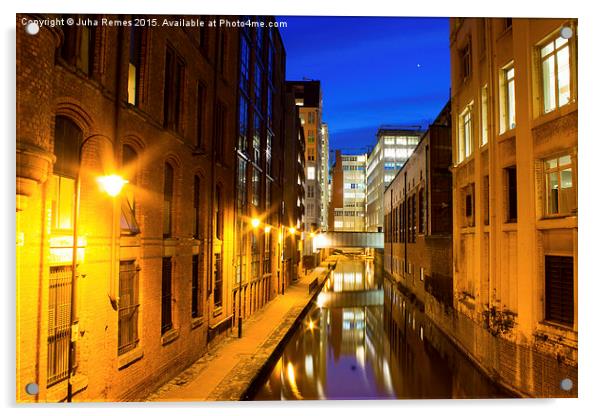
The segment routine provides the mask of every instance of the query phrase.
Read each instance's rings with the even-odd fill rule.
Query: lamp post
[[[78,335],[78,327],[79,321],[77,315],[77,275],[76,270],[77,262],[78,240],[78,221],[80,206],[81,171],[82,153],[83,147],[87,141],[96,136],[90,136],[83,140],[78,149],[78,157],[77,172],[75,180],[75,186],[73,216],[73,227],[72,242],[73,246],[71,272],[71,302],[70,315],[71,325],[68,361],[68,374],[67,397],[67,402],[72,402],[73,394],[73,386],[72,379],[76,355],[76,346]],[[104,176],[97,178],[97,180],[103,190],[112,197],[117,196],[121,190],[124,184],[129,182],[117,175],[113,174],[112,175]]]

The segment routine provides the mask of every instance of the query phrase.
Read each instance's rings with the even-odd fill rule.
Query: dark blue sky
[[[329,125],[331,149],[360,147],[374,144],[376,131],[382,124],[420,124],[424,126],[435,118],[449,98],[450,79],[449,48],[449,20],[445,18],[351,17],[310,17],[279,17],[278,21],[287,21],[289,27],[280,29],[287,55],[287,80],[300,80],[304,77],[320,80],[323,91],[323,120]]]

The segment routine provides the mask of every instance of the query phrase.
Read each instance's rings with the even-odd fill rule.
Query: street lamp
[[[85,144],[92,138],[97,136],[89,136],[80,143],[78,150],[78,157],[77,172],[75,180],[75,189],[73,215],[73,228],[72,241],[73,247],[72,254],[71,277],[71,302],[70,315],[71,324],[70,343],[68,359],[68,371],[67,402],[72,402],[73,394],[73,385],[72,378],[76,355],[76,346],[79,321],[77,315],[77,275],[76,271],[77,261],[78,239],[78,221],[80,206],[81,173],[82,151]],[[115,174],[111,174],[97,178],[102,190],[113,197],[117,196],[126,182],[128,181]],[[114,228],[114,220],[110,226]]]

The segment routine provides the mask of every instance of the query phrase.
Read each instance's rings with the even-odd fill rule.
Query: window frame
[[[577,168],[574,154],[568,153],[562,153],[541,160],[542,166],[542,185],[544,206],[543,207],[543,218],[562,218],[576,215],[578,206],[576,175]],[[574,196],[574,202],[575,208],[566,212],[551,213],[548,211],[549,203],[548,174],[553,173],[557,173],[557,178],[559,186],[561,185],[561,172],[568,169],[571,169],[571,180]],[[568,164],[560,165],[560,159],[563,157],[569,157],[570,161]],[[556,160],[556,167],[552,168],[547,168],[547,161]],[[557,209],[559,205],[559,201],[557,201]]]
[[[576,95],[576,86],[573,85],[574,81],[574,65],[573,60],[574,48],[573,37],[569,39],[565,39],[567,41],[560,48],[556,48],[556,42],[559,38],[563,39],[560,35],[560,30],[547,37],[536,46],[536,56],[538,71],[538,84],[540,97],[539,110],[539,115],[545,115],[553,112],[574,102],[574,98]],[[569,80],[568,84],[569,90],[569,97],[567,102],[563,105],[559,105],[558,65],[558,52],[565,48],[568,50],[568,60]],[[552,55],[554,56],[554,104],[547,112],[545,109],[544,74],[544,61]],[[541,55],[543,50],[548,44],[553,44],[553,50],[544,56]],[[573,26],[570,27],[574,30]]]

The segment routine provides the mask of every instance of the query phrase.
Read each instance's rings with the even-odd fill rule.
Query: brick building
[[[453,334],[484,369],[521,394],[537,396],[576,396],[577,392],[577,165],[577,21],[568,19],[471,19],[451,18],[450,25],[453,167],[453,247],[454,307],[458,312]],[[560,383],[567,377],[575,384],[570,391],[561,390]]]
[[[231,329],[236,305],[235,240],[237,175],[241,151],[239,129],[241,39],[260,38],[259,30],[207,27],[156,27],[92,25],[69,26],[42,26],[36,36],[17,29],[17,216],[17,401],[48,401],[131,400],[140,399],[205,353],[211,340]],[[269,121],[261,120],[259,158],[252,160],[260,175],[247,170],[249,186],[255,186],[259,175],[261,207],[251,207],[250,216],[274,211],[269,224],[279,227],[282,186],[284,50],[277,31],[265,30],[263,38],[275,44],[273,82],[268,86],[267,75],[259,76],[259,94],[273,95],[274,140],[269,155]],[[277,267],[276,234],[262,231],[259,246],[263,283],[249,286],[244,313],[251,313],[275,293],[274,273]],[[114,199],[99,190],[97,178],[115,172],[129,181]],[[19,28],[22,19],[52,18],[64,22],[67,16],[17,15]],[[31,397],[24,392],[28,383],[38,383],[39,393]],[[71,16],[93,21],[104,16]],[[163,19],[162,15],[138,17],[142,19]],[[206,22],[219,17],[197,16]],[[260,112],[261,118],[268,112],[268,104]],[[267,68],[268,53],[260,64]],[[255,189],[247,195],[256,198]]]
[[[448,103],[422,137],[407,160],[384,192],[383,201],[385,242],[384,259],[384,267],[389,278],[398,283],[424,303],[427,291],[440,302],[451,306],[452,292],[452,216],[451,173],[449,169],[451,162],[451,129],[450,104]]]

